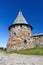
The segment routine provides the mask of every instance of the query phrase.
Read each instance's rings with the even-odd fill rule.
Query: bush
[[[4,50],[5,52],[7,48],[4,48]]]
[[[3,50],[5,48],[1,47],[0,46],[0,50]]]

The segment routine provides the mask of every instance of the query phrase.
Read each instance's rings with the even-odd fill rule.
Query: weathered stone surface
[[[32,34],[31,34],[31,29],[29,28],[30,31],[28,31],[28,27],[25,26],[22,26],[22,27],[18,26],[17,27],[11,29],[11,31],[10,31],[10,36],[8,41],[8,44],[7,44],[7,50],[9,50],[9,49],[11,50],[12,49],[13,50],[14,49],[14,50],[18,50],[18,49],[24,49],[24,48],[31,47],[31,46],[29,46],[28,42],[26,42],[26,45],[25,43],[24,40],[27,40],[27,38],[30,38]],[[24,27],[22,28],[22,27]],[[10,48],[11,48],[11,49]]]
[[[42,36],[39,35],[39,36],[32,36],[32,33],[31,32],[29,32],[29,30],[31,31],[30,29],[29,30],[27,28],[26,29],[18,26],[18,25],[17,28],[16,27],[15,28],[12,28],[12,30],[10,31],[11,33],[10,33],[10,36],[8,41],[8,44],[7,44],[7,50],[20,50],[20,49],[26,49],[26,48],[43,47],[43,35]],[[16,33],[15,35],[14,33]],[[20,32],[18,33],[18,32]],[[16,28],[16,29],[15,28]],[[20,28],[20,29],[19,28]],[[18,29],[19,29],[19,30]],[[23,31],[22,31],[23,30]],[[26,41],[25,41],[26,40]]]

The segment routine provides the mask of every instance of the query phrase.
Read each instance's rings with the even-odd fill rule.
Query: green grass
[[[6,51],[2,48],[0,48],[0,52],[4,52],[10,54],[8,53],[13,54],[14,53],[27,55],[43,55],[43,48],[32,48],[28,49],[30,48],[23,50],[18,50],[20,51],[15,50],[7,52],[8,51]]]
[[[14,53],[27,55],[43,55],[43,48],[31,48],[29,49],[30,48],[23,50],[18,50],[20,51],[14,50],[6,53]]]

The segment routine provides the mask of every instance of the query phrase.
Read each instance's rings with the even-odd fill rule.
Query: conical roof
[[[12,23],[15,24],[28,24],[23,15],[22,16],[22,12],[21,9],[18,13],[18,15],[14,22]]]
[[[28,24],[23,15],[22,16],[22,12],[21,9],[18,13],[18,15],[12,25],[8,27],[10,28],[8,28],[10,31],[11,27],[15,27],[17,25],[24,25],[29,26],[32,30],[32,26]]]

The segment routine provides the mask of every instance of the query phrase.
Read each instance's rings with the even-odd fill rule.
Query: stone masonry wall
[[[30,38],[32,36],[31,32],[31,28],[30,27],[22,26],[15,26],[15,28],[11,28],[10,33],[10,34],[7,46],[7,50],[15,50],[24,49],[31,46],[28,45],[27,37],[28,38]]]
[[[23,27],[19,26],[14,27],[16,28],[11,28],[10,33],[10,34],[7,46],[7,50],[19,50],[29,48],[39,47],[43,47],[43,35],[38,35],[34,36],[36,35],[32,36],[31,29],[29,27],[21,26]]]
[[[34,42],[36,47],[43,47],[43,35],[41,34],[42,35],[33,36],[33,37],[35,41],[36,42]]]

